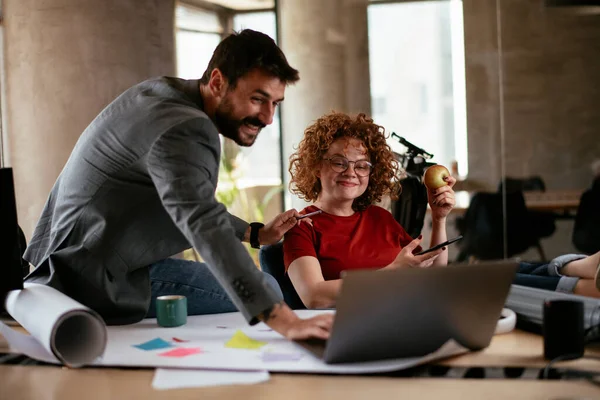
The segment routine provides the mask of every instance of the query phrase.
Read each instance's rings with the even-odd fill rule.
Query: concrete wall
[[[87,0],[3,0],[5,80],[5,101],[4,108],[8,143],[4,143],[9,165],[13,166],[20,223],[29,238],[49,192],[80,134],[102,108],[128,87],[151,76],[175,74],[174,45],[174,0]]]

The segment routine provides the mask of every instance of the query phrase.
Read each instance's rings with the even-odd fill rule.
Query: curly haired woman
[[[417,255],[422,238],[412,239],[387,210],[375,205],[386,194],[396,197],[396,187],[397,165],[392,152],[386,141],[384,129],[363,113],[353,117],[340,113],[331,113],[320,118],[307,128],[297,151],[290,157],[291,191],[312,204],[301,212],[305,214],[320,210],[320,214],[311,217],[310,223],[302,223],[289,230],[284,239],[284,263],[290,278],[303,303],[308,308],[324,308],[334,306],[341,284],[341,272],[350,269],[389,269],[413,267],[446,266],[448,261],[446,248],[422,255]],[[431,246],[444,242],[446,238],[446,218],[456,202],[452,188],[456,181],[450,176],[445,187],[427,192],[433,220]]]

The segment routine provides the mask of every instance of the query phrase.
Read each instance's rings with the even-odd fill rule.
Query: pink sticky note
[[[179,343],[190,342],[187,340],[180,339],[175,337],[174,337],[171,339],[175,342]]]
[[[201,353],[203,351],[199,348],[177,348],[172,350],[158,354],[159,356],[170,357],[183,357],[195,354]]]

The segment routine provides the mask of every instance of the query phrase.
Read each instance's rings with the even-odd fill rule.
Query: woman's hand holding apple
[[[438,220],[445,219],[455,205],[455,194],[452,188],[456,184],[456,179],[452,177],[446,168],[440,165],[434,165],[426,170],[423,180],[424,183],[427,188],[428,200],[431,210],[433,220]]]

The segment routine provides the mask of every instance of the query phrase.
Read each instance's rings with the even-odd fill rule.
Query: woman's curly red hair
[[[334,112],[319,118],[305,130],[304,136],[297,149],[290,157],[289,171],[291,175],[290,190],[301,198],[309,202],[316,201],[322,189],[321,183],[316,173],[320,170],[323,158],[334,141],[340,138],[354,138],[362,141],[366,149],[373,167],[368,186],[364,193],[353,202],[353,210],[360,211],[366,209],[369,205],[379,202],[385,194],[390,194],[392,199],[396,199],[399,186],[397,182],[398,165],[391,149],[387,143],[384,128],[374,123],[372,119],[361,113],[354,118],[346,114]]]

